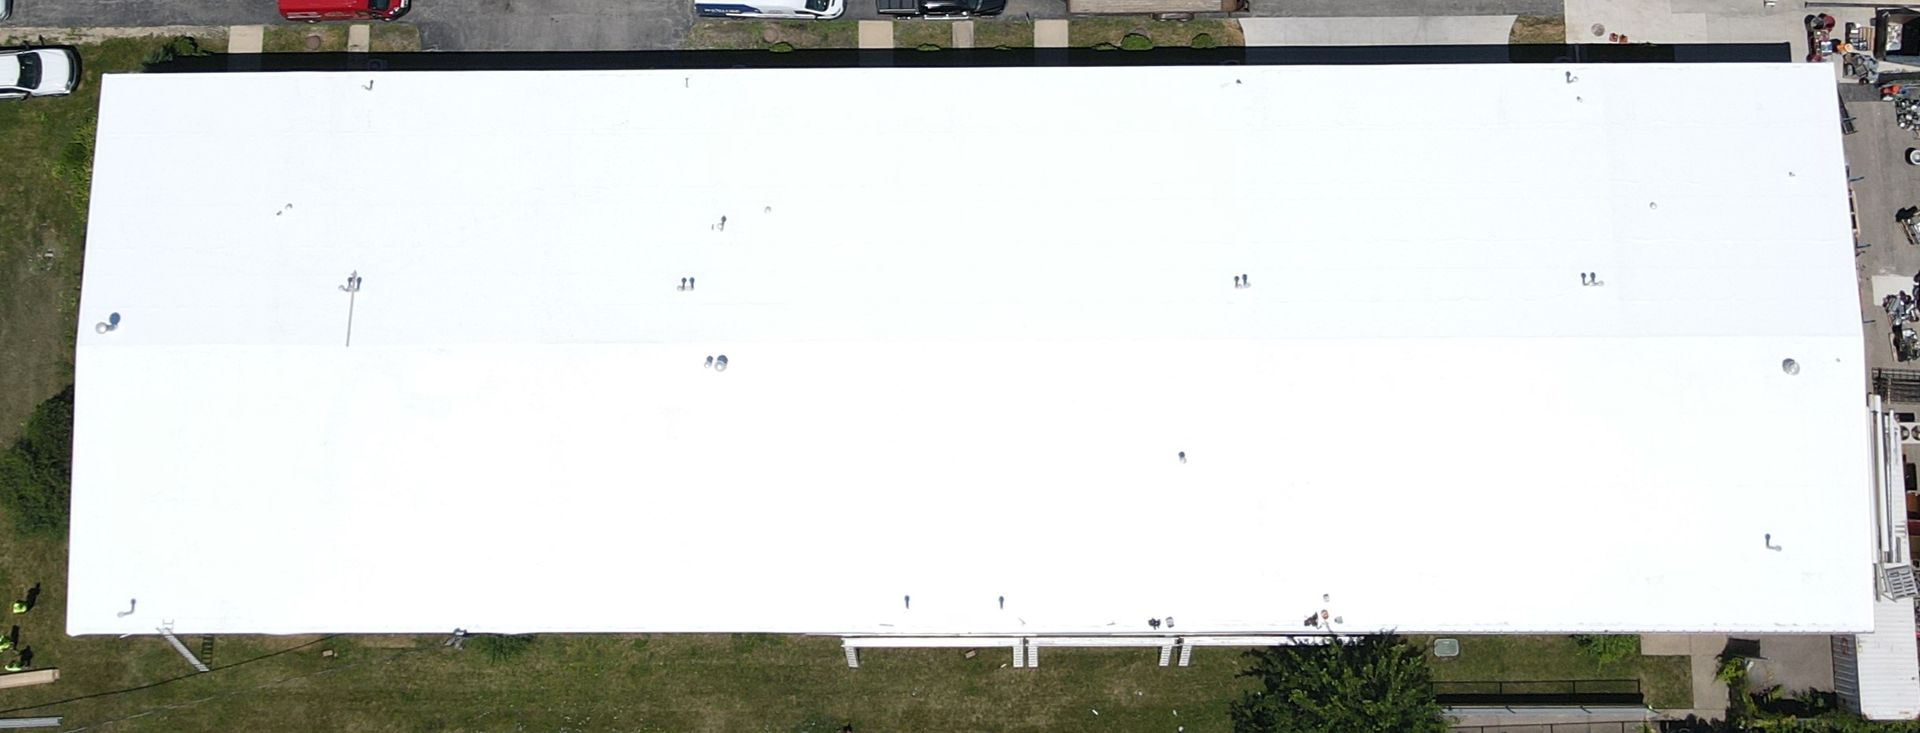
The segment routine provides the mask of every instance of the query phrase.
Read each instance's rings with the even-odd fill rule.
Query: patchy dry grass
[[[904,20],[893,22],[894,44],[896,48],[917,48],[923,45],[929,45],[947,48],[952,47],[952,21]]]
[[[1034,37],[1033,25],[1030,21],[980,19],[975,21],[975,32],[974,49],[1010,48],[1028,48],[1033,45]]]
[[[1069,24],[1069,44],[1074,47],[1093,47],[1104,43],[1119,46],[1123,37],[1130,33],[1139,33],[1151,39],[1155,47],[1189,47],[1196,36],[1203,34],[1210,35],[1217,47],[1244,46],[1244,36],[1237,21],[1229,19],[1198,19],[1186,21],[1157,20],[1146,17],[1101,17],[1097,18],[1074,18]]]
[[[291,25],[270,25],[265,28],[262,51],[266,53],[333,52],[346,51],[348,23],[314,23]],[[319,38],[317,45],[309,45],[308,37]]]
[[[1564,16],[1523,16],[1517,16],[1510,31],[1510,44],[1566,44],[1566,28]]]
[[[374,23],[371,29],[370,52],[407,52],[421,50],[421,36],[418,28],[409,24],[387,23]]]
[[[705,19],[694,22],[683,48],[694,50],[763,49],[784,41],[797,49],[857,48],[858,42],[857,22],[849,20],[821,21],[776,21]]]

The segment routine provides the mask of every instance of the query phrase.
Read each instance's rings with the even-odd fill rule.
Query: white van
[[[734,17],[780,19],[831,19],[839,17],[843,13],[845,0],[742,0],[737,2],[696,2],[694,7],[698,15],[706,17]]]

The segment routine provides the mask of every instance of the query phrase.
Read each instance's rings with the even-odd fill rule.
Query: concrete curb
[[[228,37],[229,30],[228,26],[169,26],[135,27],[30,27],[0,27],[0,39],[45,38],[50,43],[66,43],[73,44],[88,43],[117,38],[189,36],[201,39],[218,38],[223,39]]]

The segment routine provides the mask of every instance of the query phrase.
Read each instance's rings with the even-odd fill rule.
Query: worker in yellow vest
[[[17,600],[12,603],[12,614],[23,614],[29,611],[30,607],[26,601],[22,600]]]
[[[23,671],[24,667],[21,661],[16,659],[7,663],[3,669],[7,672],[18,672]]]

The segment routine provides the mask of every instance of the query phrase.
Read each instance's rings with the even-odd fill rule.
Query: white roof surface
[[[717,631],[956,633],[1144,632],[1157,616],[1190,633],[1292,632],[1323,608],[1352,631],[1869,631],[1874,597],[1861,331],[1831,73],[1824,65],[1363,67],[117,75],[105,79],[79,335],[69,632],[150,632],[164,620],[182,632]],[[348,348],[345,279],[360,273]]]

